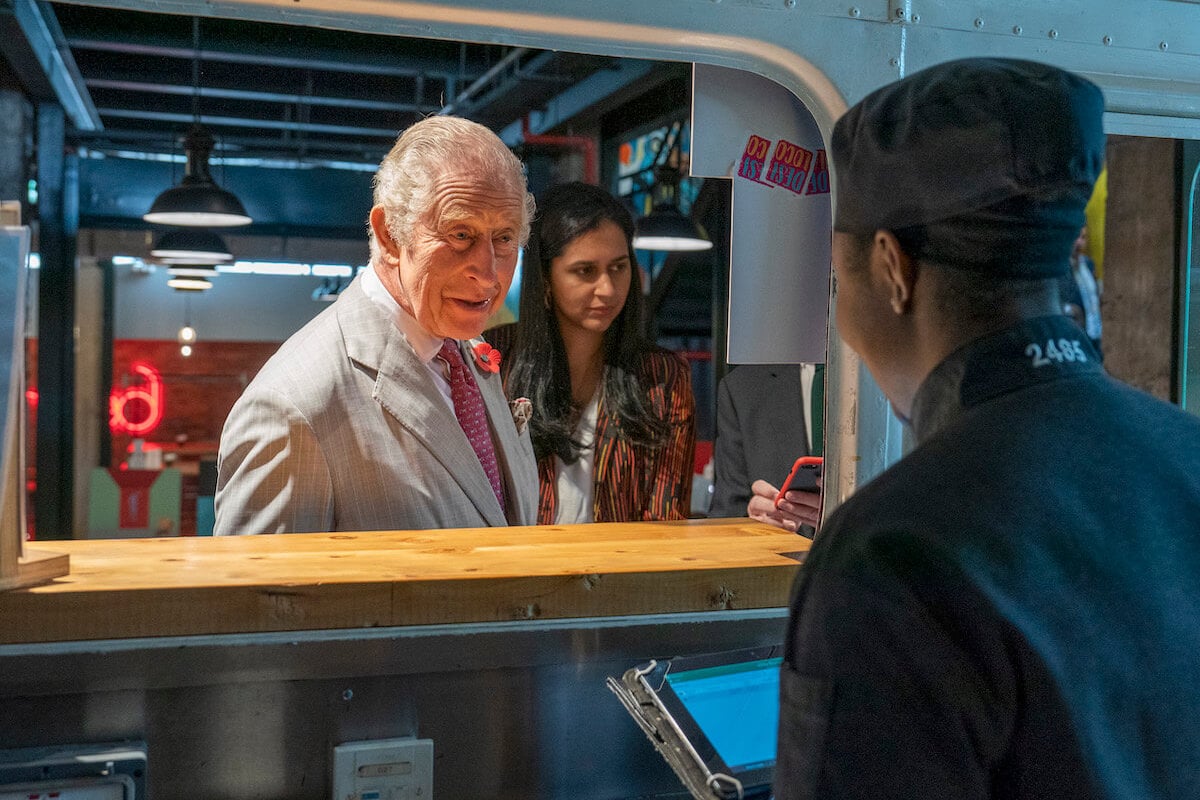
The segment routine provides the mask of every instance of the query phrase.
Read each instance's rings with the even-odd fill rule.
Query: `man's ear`
[[[874,234],[872,260],[877,266],[877,274],[886,286],[893,311],[899,316],[910,312],[912,299],[918,273],[918,263],[904,251],[894,234],[890,231],[880,229]]]
[[[380,204],[372,207],[369,218],[371,230],[379,246],[382,257],[387,264],[395,264],[399,259],[400,248],[388,229],[385,210]]]

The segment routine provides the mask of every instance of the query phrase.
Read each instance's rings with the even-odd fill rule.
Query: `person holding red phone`
[[[748,517],[784,529],[812,535],[805,530],[805,525],[814,530],[819,527],[821,506],[822,477],[816,476],[814,486],[815,490],[799,489],[783,490],[762,479],[756,480],[752,485],[753,495],[748,505]],[[782,485],[787,486],[786,479]]]
[[[722,379],[718,387],[716,437],[714,448],[714,494],[709,517],[746,517],[811,537],[818,525],[820,508],[820,481],[813,486],[817,492],[791,492],[781,498],[780,490],[798,457],[820,457],[823,447],[823,364],[750,364],[736,366]]]

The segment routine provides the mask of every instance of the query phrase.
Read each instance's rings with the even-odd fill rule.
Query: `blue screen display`
[[[776,757],[776,741],[779,712],[779,677],[781,658],[771,658],[730,665],[667,674],[666,681],[726,764],[732,769],[745,770],[772,765]]]

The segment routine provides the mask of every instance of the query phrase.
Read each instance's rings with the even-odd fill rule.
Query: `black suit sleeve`
[[[754,479],[750,476],[744,450],[744,435],[727,381],[723,380],[718,387],[716,431],[714,446],[714,497],[709,513],[709,517],[744,517],[751,494],[750,487]]]

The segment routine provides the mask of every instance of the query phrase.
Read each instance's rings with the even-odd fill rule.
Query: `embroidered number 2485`
[[[1024,354],[1032,359],[1032,366],[1036,368],[1046,366],[1052,363],[1073,362],[1086,362],[1088,358],[1079,341],[1075,340],[1060,339],[1046,341],[1044,355],[1042,345],[1035,343],[1031,343],[1026,347]]]

